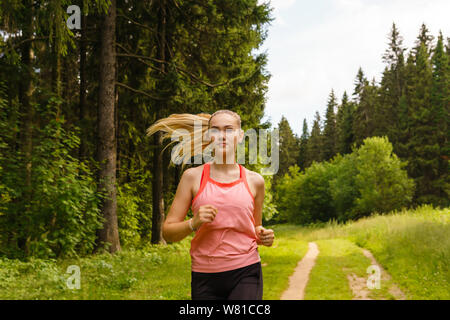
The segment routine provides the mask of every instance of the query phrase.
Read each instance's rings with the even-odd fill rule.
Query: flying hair
[[[190,159],[198,154],[203,154],[205,149],[213,142],[210,140],[203,140],[203,138],[209,129],[211,120],[216,115],[222,113],[226,113],[231,115],[236,118],[239,128],[241,128],[241,118],[236,112],[226,109],[216,110],[213,114],[204,113],[194,114],[187,113],[177,114],[172,114],[165,118],[159,119],[146,130],[146,135],[150,136],[159,131],[161,131],[161,141],[175,136],[181,138],[180,141],[174,140],[169,143],[163,148],[162,152],[171,145],[178,142],[176,151],[182,163],[182,168]],[[194,126],[196,121],[201,123],[201,132],[194,133],[195,128]],[[189,149],[189,153],[185,154],[182,152]],[[201,145],[201,148],[195,148],[193,147]]]

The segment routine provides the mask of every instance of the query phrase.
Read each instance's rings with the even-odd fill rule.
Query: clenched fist
[[[258,226],[254,228],[258,237],[258,244],[261,244],[265,246],[272,246],[274,238],[274,231],[271,229],[265,229],[265,228],[261,226]]]
[[[193,226],[195,230],[198,230],[203,223],[213,222],[215,218],[218,211],[217,208],[212,205],[203,205],[202,207],[201,205],[197,213],[193,215],[192,222]]]

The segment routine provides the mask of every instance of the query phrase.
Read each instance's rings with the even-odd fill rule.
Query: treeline
[[[269,128],[269,123],[262,123],[269,74],[265,69],[267,58],[265,53],[255,54],[267,35],[267,28],[272,18],[267,4],[258,5],[256,0],[158,0],[152,1],[118,0],[67,1],[1,0],[0,8],[0,255],[16,258],[31,256],[50,257],[97,252],[104,249],[114,252],[125,246],[137,246],[144,242],[162,243],[161,226],[181,176],[180,167],[170,162],[170,148],[161,156],[162,145],[160,134],[147,139],[145,130],[158,119],[174,113],[211,113],[218,109],[230,108],[241,115],[244,128]],[[81,9],[81,29],[69,29],[66,23],[69,16],[66,12],[68,5],[78,5]]]
[[[278,126],[280,134],[280,170],[274,177],[274,200],[279,212],[279,219],[299,221],[323,221],[334,218],[343,220],[347,218],[370,214],[366,211],[387,210],[392,207],[372,201],[371,206],[353,207],[349,204],[357,200],[355,185],[349,188],[341,176],[330,176],[337,185],[310,189],[294,183],[291,191],[286,185],[286,180],[295,179],[301,170],[306,180],[321,170],[337,173],[325,170],[336,157],[351,155],[353,151],[362,146],[364,140],[369,137],[386,137],[386,143],[392,144],[392,152],[405,164],[404,169],[413,180],[415,187],[410,200],[408,194],[399,193],[394,184],[378,192],[393,192],[387,197],[398,197],[397,204],[408,205],[414,207],[426,203],[447,208],[450,204],[449,158],[450,154],[449,128],[450,94],[450,38],[445,39],[441,32],[436,39],[429,32],[426,25],[422,25],[414,47],[407,54],[402,42],[402,37],[394,23],[389,36],[389,45],[382,58],[386,65],[379,84],[373,78],[370,82],[360,67],[357,74],[352,96],[345,92],[340,102],[333,89],[329,96],[326,111],[323,117],[317,111],[310,131],[305,118],[301,137],[294,134],[287,119],[283,117]],[[371,167],[362,166],[361,170],[378,170],[377,182],[382,184],[391,179],[386,172],[375,166]],[[292,203],[288,206],[286,193],[304,204],[304,201],[318,202],[316,208]],[[345,160],[348,172],[341,172],[349,178],[355,179],[349,172],[356,169],[352,160]],[[332,201],[340,202],[337,206],[350,211],[344,212],[336,208],[332,209],[331,192],[340,195]],[[350,202],[345,205],[340,203],[346,199]],[[338,171],[343,164],[335,164]],[[383,144],[383,149],[388,150],[388,146]],[[385,153],[388,162],[390,153]],[[283,213],[283,208],[292,208]],[[359,175],[371,174],[363,171]],[[314,162],[323,164],[315,167]],[[372,156],[378,157],[375,151]],[[369,185],[374,181],[366,181]],[[382,167],[386,164],[380,161]],[[371,163],[370,156],[367,160]]]

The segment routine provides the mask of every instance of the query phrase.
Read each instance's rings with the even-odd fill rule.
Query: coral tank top
[[[191,270],[195,272],[221,272],[240,268],[261,261],[258,250],[257,237],[255,230],[254,209],[254,198],[248,185],[244,168],[239,163],[240,173],[240,178],[230,183],[224,183],[213,180],[210,176],[210,163],[204,163],[200,187],[191,204],[192,213],[196,214],[201,206],[209,204],[215,206],[218,210],[215,219],[210,223],[203,223],[197,231],[191,242],[190,254],[191,258]]]

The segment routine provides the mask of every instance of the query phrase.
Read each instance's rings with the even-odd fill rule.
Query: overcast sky
[[[450,0],[270,0],[274,20],[268,29],[268,37],[260,50],[268,52],[268,61],[267,70],[272,76],[269,82],[269,89],[267,97],[266,116],[263,120],[269,119],[275,128],[284,114],[296,134],[301,135],[303,119],[307,119],[309,132],[311,130],[315,112],[318,111],[323,119],[329,94],[333,88],[340,101],[345,89],[350,96],[353,92],[355,78],[360,65],[370,81],[374,77],[379,83],[384,66],[382,56],[387,47],[389,33],[394,21],[404,41],[403,45],[409,50],[413,45],[422,23],[426,24],[432,35],[436,37],[440,29],[445,37],[450,37]],[[269,0],[258,0],[261,4]]]

